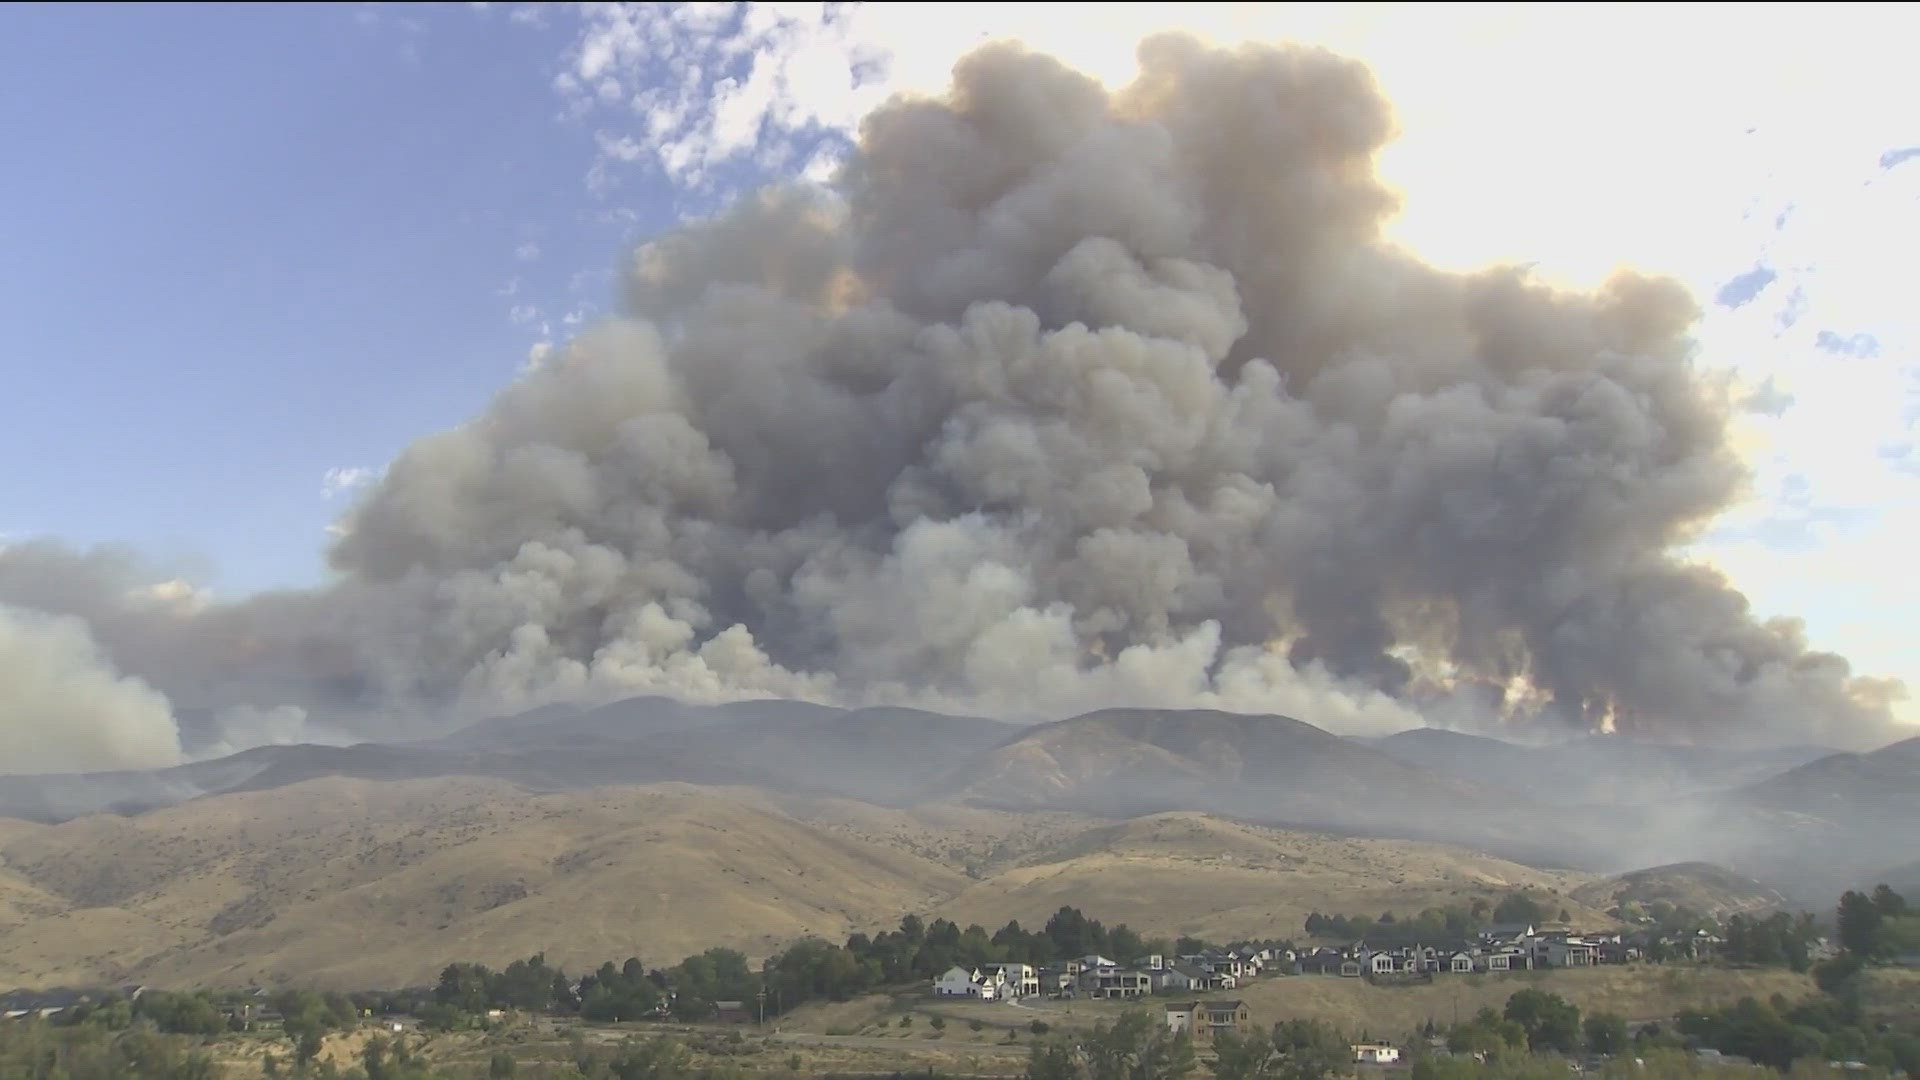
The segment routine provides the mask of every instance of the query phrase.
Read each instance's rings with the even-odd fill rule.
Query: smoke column
[[[894,100],[865,120],[859,146],[831,185],[776,187],[640,248],[625,273],[624,311],[543,358],[467,425],[418,440],[343,521],[328,589],[136,620],[114,605],[43,596],[41,607],[85,616],[122,665],[202,710],[298,708],[373,732],[409,716],[447,716],[652,692],[699,700],[768,696],[900,702],[1036,717],[1119,703],[1277,711],[1344,731],[1490,719],[1683,737],[1870,741],[1886,727],[1895,684],[1853,676],[1843,658],[1810,650],[1793,622],[1759,622],[1726,580],[1671,555],[1738,494],[1747,473],[1729,444],[1730,393],[1691,359],[1692,300],[1675,283],[1625,274],[1592,295],[1551,291],[1512,269],[1462,276],[1435,271],[1377,239],[1395,202],[1371,171],[1393,119],[1363,66],[1314,50],[1279,46],[1214,50],[1174,35],[1142,44],[1138,79],[1118,92],[1017,46],[991,45],[962,60],[946,98]],[[40,547],[28,553],[94,573],[97,558]]]

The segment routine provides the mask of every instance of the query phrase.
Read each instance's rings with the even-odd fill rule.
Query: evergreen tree
[[[1884,917],[1881,908],[1867,895],[1849,889],[1841,898],[1838,908],[1838,932],[1842,946],[1850,953],[1863,958],[1873,956],[1878,950],[1878,935]]]

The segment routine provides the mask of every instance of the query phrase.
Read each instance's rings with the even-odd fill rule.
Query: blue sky
[[[1740,431],[1756,473],[1753,493],[1697,549],[1746,588],[1763,614],[1803,614],[1814,639],[1920,684],[1920,661],[1907,630],[1920,582],[1905,566],[1920,529],[1920,364],[1905,237],[1920,227],[1920,136],[1909,106],[1920,94],[1900,36],[1864,8],[1819,17],[1756,8],[1734,24],[1706,9],[1287,7],[1117,7],[1096,24],[1042,5],[845,9],[279,5],[251,7],[0,8],[0,122],[13,158],[0,173],[0,462],[0,539],[42,535],[135,547],[227,595],[320,579],[328,525],[352,498],[326,478],[369,476],[417,436],[470,418],[540,342],[559,340],[610,302],[617,262],[635,241],[764,177],[820,171],[883,94],[938,88],[955,58],[984,37],[1019,37],[1117,85],[1142,34],[1178,26],[1218,40],[1296,38],[1366,59],[1400,112],[1402,138],[1381,157],[1382,175],[1406,193],[1392,239],[1449,268],[1527,261],[1549,280],[1590,285],[1621,262],[1676,274],[1703,302],[1702,356],[1768,401]]]
[[[14,463],[0,507],[0,533],[59,535],[75,543],[126,542],[159,557],[184,560],[224,593],[316,579],[327,525],[342,503],[321,493],[328,469],[379,465],[415,436],[468,418],[523,360],[543,321],[604,304],[617,258],[633,233],[670,224],[676,201],[664,183],[640,179],[603,199],[584,189],[595,146],[586,127],[562,120],[551,82],[564,42],[553,28],[482,17],[461,7],[379,10],[341,6],[197,8],[40,6],[0,12],[0,122],[20,156],[1,173],[0,314],[8,328],[0,412],[0,458]]]

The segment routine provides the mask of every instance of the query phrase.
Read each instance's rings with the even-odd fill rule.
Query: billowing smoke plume
[[[948,98],[895,101],[867,119],[859,146],[831,188],[776,188],[640,249],[627,276],[626,311],[545,358],[470,424],[415,443],[352,513],[332,556],[337,586],[193,614],[190,658],[114,608],[101,635],[179,699],[216,709],[293,703],[336,719],[481,711],[652,691],[699,699],[753,696],[903,700],[1020,715],[1054,715],[1104,704],[1194,704],[1281,711],[1336,728],[1407,726],[1418,716],[1550,718],[1574,725],[1859,740],[1887,722],[1890,685],[1851,676],[1844,659],[1808,650],[1795,625],[1758,622],[1728,583],[1669,554],[1740,491],[1745,469],[1727,445],[1728,394],[1690,364],[1691,299],[1673,283],[1626,275],[1593,295],[1552,292],[1511,271],[1441,274],[1377,240],[1394,202],[1370,168],[1392,122],[1364,67],[1315,51],[1283,47],[1214,51],[1177,36],[1144,44],[1138,81],[1118,92],[1017,47],[989,46],[960,63]]]
[[[72,617],[56,617],[0,606],[0,771],[11,773],[71,772],[164,766],[177,763],[182,755],[178,734],[167,699],[140,679],[121,676],[99,653],[84,623]]]

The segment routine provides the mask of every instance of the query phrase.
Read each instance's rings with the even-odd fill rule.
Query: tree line
[[[1869,894],[1850,890],[1842,896],[1837,910],[1837,932],[1843,949],[1864,961],[1885,959],[1903,954],[1920,953],[1920,913],[1910,910],[1905,897],[1882,883]]]
[[[956,965],[973,969],[992,963],[1041,963],[1096,954],[1127,964],[1150,954],[1190,954],[1214,947],[1200,938],[1146,938],[1123,924],[1110,927],[1069,905],[1056,911],[1041,929],[1028,931],[1015,919],[991,934],[980,926],[906,915],[893,930],[852,934],[842,944],[809,937],[768,958],[757,973],[736,949],[709,949],[666,968],[650,968],[638,957],[606,962],[576,983],[541,953],[496,971],[478,963],[449,963],[432,989],[382,996],[382,1011],[409,1012],[437,1030],[465,1026],[492,1008],[576,1015],[598,1023],[666,1016],[692,1022],[712,1016],[718,1002],[740,1002],[758,1015],[775,1016],[817,999],[844,1000],[879,988],[930,980]]]
[[[1315,910],[1306,917],[1303,927],[1308,937],[1344,941],[1366,941],[1384,944],[1415,944],[1464,939],[1493,924],[1537,924],[1548,920],[1553,913],[1546,904],[1525,891],[1511,891],[1494,904],[1478,897],[1468,906],[1429,907],[1410,917],[1400,917],[1390,910],[1377,917],[1360,914],[1323,914]],[[1556,912],[1561,922],[1567,921],[1570,913],[1563,908]]]

